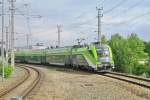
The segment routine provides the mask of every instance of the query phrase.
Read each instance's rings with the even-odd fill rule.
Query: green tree
[[[150,42],[144,42],[145,46],[145,50],[144,51],[149,54],[150,57]]]
[[[109,43],[110,46],[112,50],[113,54],[113,58],[115,63],[116,69],[114,70],[119,71],[123,72],[124,70],[125,58],[124,60],[125,49],[124,49],[126,44],[126,40],[119,35],[120,34],[114,34],[116,35],[112,35],[110,40]]]
[[[127,39],[128,43],[128,47],[133,51],[131,51],[134,55],[135,60],[139,61],[140,60],[146,58],[146,55],[144,51],[145,50],[145,46],[143,41],[137,36],[137,34],[132,33]]]
[[[144,50],[147,54],[148,52],[149,57],[148,58],[148,65],[150,65],[150,42],[144,42],[145,46],[145,50]]]
[[[128,73],[132,73],[134,71],[133,69],[140,63],[138,63],[140,59],[142,59],[146,56],[144,52],[144,44],[142,40],[140,40],[136,34],[132,34],[126,39],[122,37],[118,34],[116,34],[112,36],[109,42],[109,44],[112,49],[114,61],[116,66],[116,70],[119,71]]]

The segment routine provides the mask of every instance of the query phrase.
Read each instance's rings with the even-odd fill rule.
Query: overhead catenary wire
[[[97,17],[92,17],[94,18],[88,19],[86,21],[78,23],[75,23],[67,26],[70,28],[73,28],[74,29],[78,28],[83,25],[85,25],[89,23],[94,21],[96,18]]]
[[[129,25],[133,27],[129,30],[132,30],[133,32],[133,30],[138,23],[141,23],[139,22],[138,21],[138,20],[148,15],[150,15],[150,13],[149,11],[146,15],[146,13],[140,16],[137,17],[139,18],[137,18]]]
[[[145,16],[146,15],[150,13],[148,12],[145,13],[140,15],[139,15],[124,21],[117,23],[116,24],[116,25],[120,25],[129,23],[138,19]],[[141,0],[137,2],[123,11],[122,10],[121,14],[124,14],[132,10],[134,9],[132,8],[134,8],[141,4],[141,2],[142,4],[144,0]],[[118,15],[112,16],[111,19],[113,19],[117,18],[120,14],[118,12]],[[104,25],[111,25],[115,23],[110,24],[112,23],[108,24],[110,23],[107,24],[104,22],[103,21]]]
[[[104,14],[107,14],[111,12],[115,9],[119,7],[127,1],[128,0],[122,0],[114,6],[108,10],[104,11]]]
[[[71,27],[72,25],[73,29],[78,28],[78,27],[86,24],[90,22],[91,21],[95,20],[95,16],[94,19],[91,19],[84,22],[78,23],[74,23],[68,26]],[[123,3],[127,1],[121,0],[120,2],[115,5],[115,6],[108,10],[103,13],[106,14],[112,11],[123,4]],[[100,3],[104,4],[107,0],[104,0]],[[81,16],[78,17],[81,18]],[[99,5],[100,5],[100,4],[99,3]],[[83,13],[83,15],[84,15],[84,14]],[[74,28],[74,26],[75,26],[75,27]]]
[[[26,33],[26,39],[27,47],[28,49],[31,42],[31,38],[32,34],[31,31],[30,18],[31,16],[34,17],[41,18],[43,16],[38,15],[30,15],[29,12],[28,4],[24,4],[24,5],[27,10],[27,14],[21,13],[23,12],[18,9],[19,8],[15,9],[20,13],[20,15],[24,16],[26,20],[28,31],[27,35]]]
[[[129,11],[131,11],[136,7],[140,5],[142,3],[143,3],[144,0],[141,0],[137,2],[124,10],[118,13],[116,13],[118,14],[110,17],[113,19],[121,15],[121,14],[125,14]]]
[[[139,4],[143,3],[144,0],[141,0],[139,1],[128,8],[124,11],[121,13],[124,13],[130,10],[130,11],[134,8],[138,6]]]
[[[135,17],[133,17],[128,20],[118,23],[120,25],[121,24],[125,24],[138,20],[138,19],[150,14],[150,10],[149,12],[147,12],[143,14],[139,15]]]
[[[129,33],[133,33],[133,30],[136,24],[138,24],[135,21],[136,21],[148,15],[150,15],[150,12],[146,12],[147,13],[142,14],[135,17],[133,17],[127,20],[122,22],[124,22],[116,23],[116,24],[107,24],[107,25],[110,25],[113,26],[114,28],[121,28],[121,27],[127,26],[129,29],[125,31]],[[116,27],[116,26],[120,26],[120,27]],[[139,23],[139,22],[138,22]],[[106,24],[105,25],[106,25]],[[139,28],[140,28],[140,27]],[[107,28],[108,29],[108,28]],[[137,30],[137,29],[136,30]],[[135,30],[134,31],[135,31]]]
[[[83,12],[79,15],[74,18],[75,19],[79,19],[85,15],[85,14],[89,13],[89,11],[85,11]],[[97,5],[99,6],[104,4],[107,0],[100,0],[101,2]],[[91,8],[96,7],[94,6],[96,5],[89,7]]]
[[[29,35],[31,35],[31,31],[30,22],[29,13],[27,16],[18,9],[16,9],[20,14],[26,18],[27,25],[28,31],[29,33],[26,34],[26,38],[27,48],[29,48],[29,37],[30,39]]]
[[[122,0],[110,9],[104,12],[104,14],[107,14],[111,12],[115,9],[119,7],[127,1]],[[93,20],[88,21],[90,20],[87,20],[87,21],[80,23],[76,23],[69,26],[73,26],[73,28],[79,28],[79,27],[88,23]],[[133,8],[139,5],[142,1],[142,0],[138,2],[131,6],[125,10],[127,13],[128,10]],[[108,0],[103,0],[102,3],[104,3]],[[124,12],[123,11],[123,13],[124,13]],[[75,26],[77,27],[74,27]]]
[[[103,5],[107,0],[104,0],[100,3]]]
[[[68,25],[71,26],[77,26],[76,29],[78,26],[79,25],[80,26],[86,24],[88,22],[94,21],[92,20],[96,18],[95,17],[93,18],[88,20],[84,22],[78,23],[73,23]],[[77,20],[83,17],[84,15],[85,17],[85,14],[89,13],[89,11],[85,11],[81,13],[81,14],[74,18],[74,20]],[[98,6],[102,5],[108,0],[101,0],[101,1]],[[92,6],[93,7],[96,5]]]
[[[109,1],[107,0],[100,0],[103,1],[99,3],[98,6],[103,6],[106,1]]]

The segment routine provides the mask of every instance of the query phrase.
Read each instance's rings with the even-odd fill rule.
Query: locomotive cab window
[[[102,50],[97,50],[97,53],[99,57],[109,57],[109,51],[105,49],[106,50],[100,49]]]

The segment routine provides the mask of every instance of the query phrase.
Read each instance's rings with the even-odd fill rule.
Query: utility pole
[[[98,17],[97,15],[98,19],[98,32],[97,30],[98,34],[98,41],[100,44],[101,46],[101,42],[102,32],[102,23],[101,19],[103,16],[102,12],[103,8],[103,7],[100,8],[96,7],[96,8],[98,12]]]
[[[8,26],[9,32],[9,41],[8,39],[9,43],[9,52],[11,49],[11,14],[9,14],[9,28]]]
[[[26,34],[26,38],[27,44],[27,49],[29,49],[29,34]]]
[[[10,27],[11,35],[11,65],[13,68],[14,70],[15,66],[15,61],[14,63],[15,58],[14,47],[15,40],[14,39],[14,17],[15,9],[15,5],[14,4],[15,0],[11,0],[10,2],[11,4],[11,9],[10,7],[11,13],[11,29]]]
[[[8,65],[8,55],[9,43],[9,36],[8,27],[6,27],[6,62]]]
[[[30,20],[29,13],[29,9],[28,4],[25,4],[25,6],[27,10],[27,15],[26,19],[27,23],[28,32],[26,36],[27,36],[27,47],[29,50],[29,46],[31,41],[31,35],[32,35],[31,31]]]
[[[29,48],[31,37],[32,33],[31,32],[30,22],[30,18],[28,16],[27,18],[27,25],[28,29],[27,38],[27,48]]]
[[[3,75],[5,75],[4,66],[4,59],[5,61],[4,54],[4,19],[5,21],[4,16],[4,0],[2,0],[2,34],[1,47],[1,51],[2,65],[2,79],[3,81],[5,76]]]
[[[57,25],[58,33],[58,47],[60,47],[60,40],[61,42],[60,36],[60,32],[62,32],[61,29],[61,25]]]

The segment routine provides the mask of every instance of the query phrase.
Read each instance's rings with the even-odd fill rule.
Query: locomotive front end
[[[98,61],[102,63],[100,64],[98,64],[97,67],[98,70],[109,70],[114,69],[114,62],[113,61],[111,48],[107,45],[103,45],[99,47],[98,46],[97,51]]]

